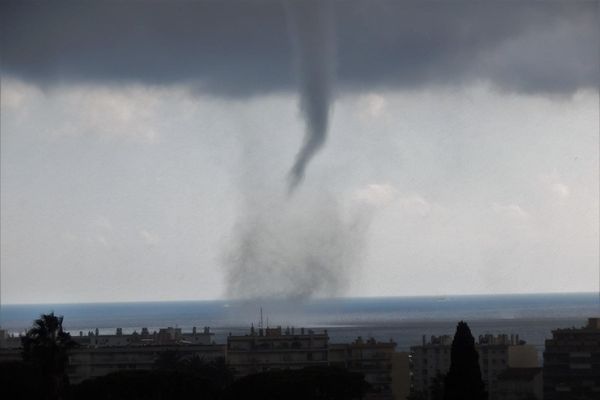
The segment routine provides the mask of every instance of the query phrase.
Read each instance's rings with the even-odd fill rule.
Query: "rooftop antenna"
[[[259,328],[262,329],[263,327],[263,310],[261,306],[260,309],[260,323]]]

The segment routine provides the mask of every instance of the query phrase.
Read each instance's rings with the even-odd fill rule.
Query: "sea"
[[[74,336],[97,329],[103,334],[115,333],[116,328],[122,328],[123,333],[131,333],[145,327],[151,331],[167,327],[178,327],[185,331],[209,327],[216,343],[226,343],[227,334],[247,334],[252,326],[263,326],[302,329],[311,329],[316,332],[327,330],[331,343],[353,342],[357,337],[368,338],[372,337],[379,341],[395,341],[398,351],[409,351],[410,347],[421,344],[424,336],[452,335],[458,322],[462,320],[468,323],[475,337],[487,334],[518,334],[520,339],[535,346],[541,357],[545,339],[550,338],[554,329],[585,326],[588,317],[600,317],[600,297],[598,293],[567,293],[561,294],[475,295],[428,297],[393,297],[359,298],[228,300],[107,303],[1,305],[0,310],[0,327],[10,333],[23,334],[41,314],[52,312],[64,316],[63,326]]]

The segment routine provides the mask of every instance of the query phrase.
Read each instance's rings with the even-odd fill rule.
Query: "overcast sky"
[[[298,255],[296,243],[315,237],[319,249],[324,239],[341,238],[324,260],[340,270],[319,269],[302,283],[310,286],[323,275],[338,272],[342,279],[319,286],[314,295],[377,296],[597,291],[599,282],[599,110],[600,46],[598,2],[426,2],[355,1],[334,3],[326,21],[331,26],[332,96],[327,140],[308,165],[303,181],[292,196],[286,194],[286,178],[303,141],[305,123],[299,105],[298,57],[286,5],[279,1],[161,2],[2,2],[0,6],[1,54],[1,295],[3,303],[202,299],[293,292],[299,276],[306,277],[311,265],[287,271],[288,258],[254,258],[271,266],[259,272],[251,290],[245,291],[247,279],[233,282],[231,257],[260,223],[269,244],[258,248]]]

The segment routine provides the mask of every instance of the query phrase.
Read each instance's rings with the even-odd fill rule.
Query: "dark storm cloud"
[[[1,6],[2,24],[2,71],[43,84],[59,81],[137,81],[148,83],[194,82],[199,90],[226,95],[248,95],[277,90],[295,89],[292,48],[286,24],[284,6],[279,2],[262,1],[144,2],[53,2],[4,1]],[[446,3],[432,2],[351,1],[336,3],[334,12],[336,23],[336,82],[339,90],[353,90],[420,86],[426,84],[459,84],[479,80],[490,80],[503,89],[531,92],[569,92],[582,87],[598,87],[598,2],[450,2]]]

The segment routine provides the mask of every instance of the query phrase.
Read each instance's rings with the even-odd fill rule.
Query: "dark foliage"
[[[223,357],[210,362],[205,362],[202,358],[195,356],[197,357],[186,358],[181,361],[181,367],[183,370],[194,371],[197,375],[209,380],[216,389],[223,390],[234,382],[234,375]]]
[[[158,354],[158,356],[154,362],[154,369],[163,370],[175,370],[180,369],[180,363],[182,356],[179,351],[173,350],[166,350],[168,351],[163,351]]]
[[[44,398],[49,399],[61,399],[68,384],[68,378],[66,371],[68,364],[68,350],[76,345],[69,333],[65,332],[62,325],[63,316],[56,316],[52,313],[43,315],[35,321],[33,326],[21,340],[23,348],[22,354],[24,363],[33,371],[32,378],[31,384],[43,388]]]
[[[69,399],[107,400],[126,400],[209,399],[225,399],[230,400],[248,398],[259,398],[263,400],[277,399],[306,400],[349,400],[362,398],[368,386],[361,375],[341,369],[329,367],[308,368],[301,370],[286,370],[270,371],[245,377],[224,386],[223,382],[231,376],[226,366],[220,367],[220,363],[205,363],[195,357],[175,363],[174,368],[145,371],[124,371],[85,381],[71,387]]]
[[[210,379],[198,375],[192,372],[156,370],[147,370],[145,371],[124,371],[112,373],[98,378],[88,380],[76,385],[71,386],[69,399],[107,400],[152,400],[205,399],[209,400],[218,399],[221,391]]]
[[[208,380],[218,389],[222,390],[233,382],[234,377],[232,372],[224,358],[218,358],[215,360],[207,361],[197,355],[183,355],[176,351],[166,351],[161,353],[155,362],[154,369],[161,371],[171,371],[183,373],[189,373],[204,379]]]
[[[334,367],[308,367],[300,370],[273,370],[247,376],[239,379],[226,391],[224,398],[228,400],[234,400],[246,398],[250,395],[254,398],[259,398],[263,400],[278,400],[282,399],[293,400],[307,399],[318,400],[341,400],[362,399],[369,386],[361,374]]]
[[[125,399],[139,400],[186,399],[203,399],[208,400],[219,399],[223,391],[233,380],[233,375],[223,359],[207,362],[196,356],[186,356],[174,351],[162,352],[156,361],[153,370],[137,371],[125,371],[117,372],[101,377],[85,381],[71,387],[70,399],[112,400]]]
[[[412,391],[406,398],[406,400],[426,400],[426,396],[423,392],[419,391]]]
[[[21,361],[8,361],[0,363],[0,386],[3,398],[18,400],[41,399],[48,398],[43,386],[35,383],[44,381],[39,370]]]
[[[464,321],[458,323],[451,349],[451,365],[445,379],[444,392],[444,400],[486,400],[487,396],[481,376],[478,353],[475,348],[475,342],[469,327]]]

